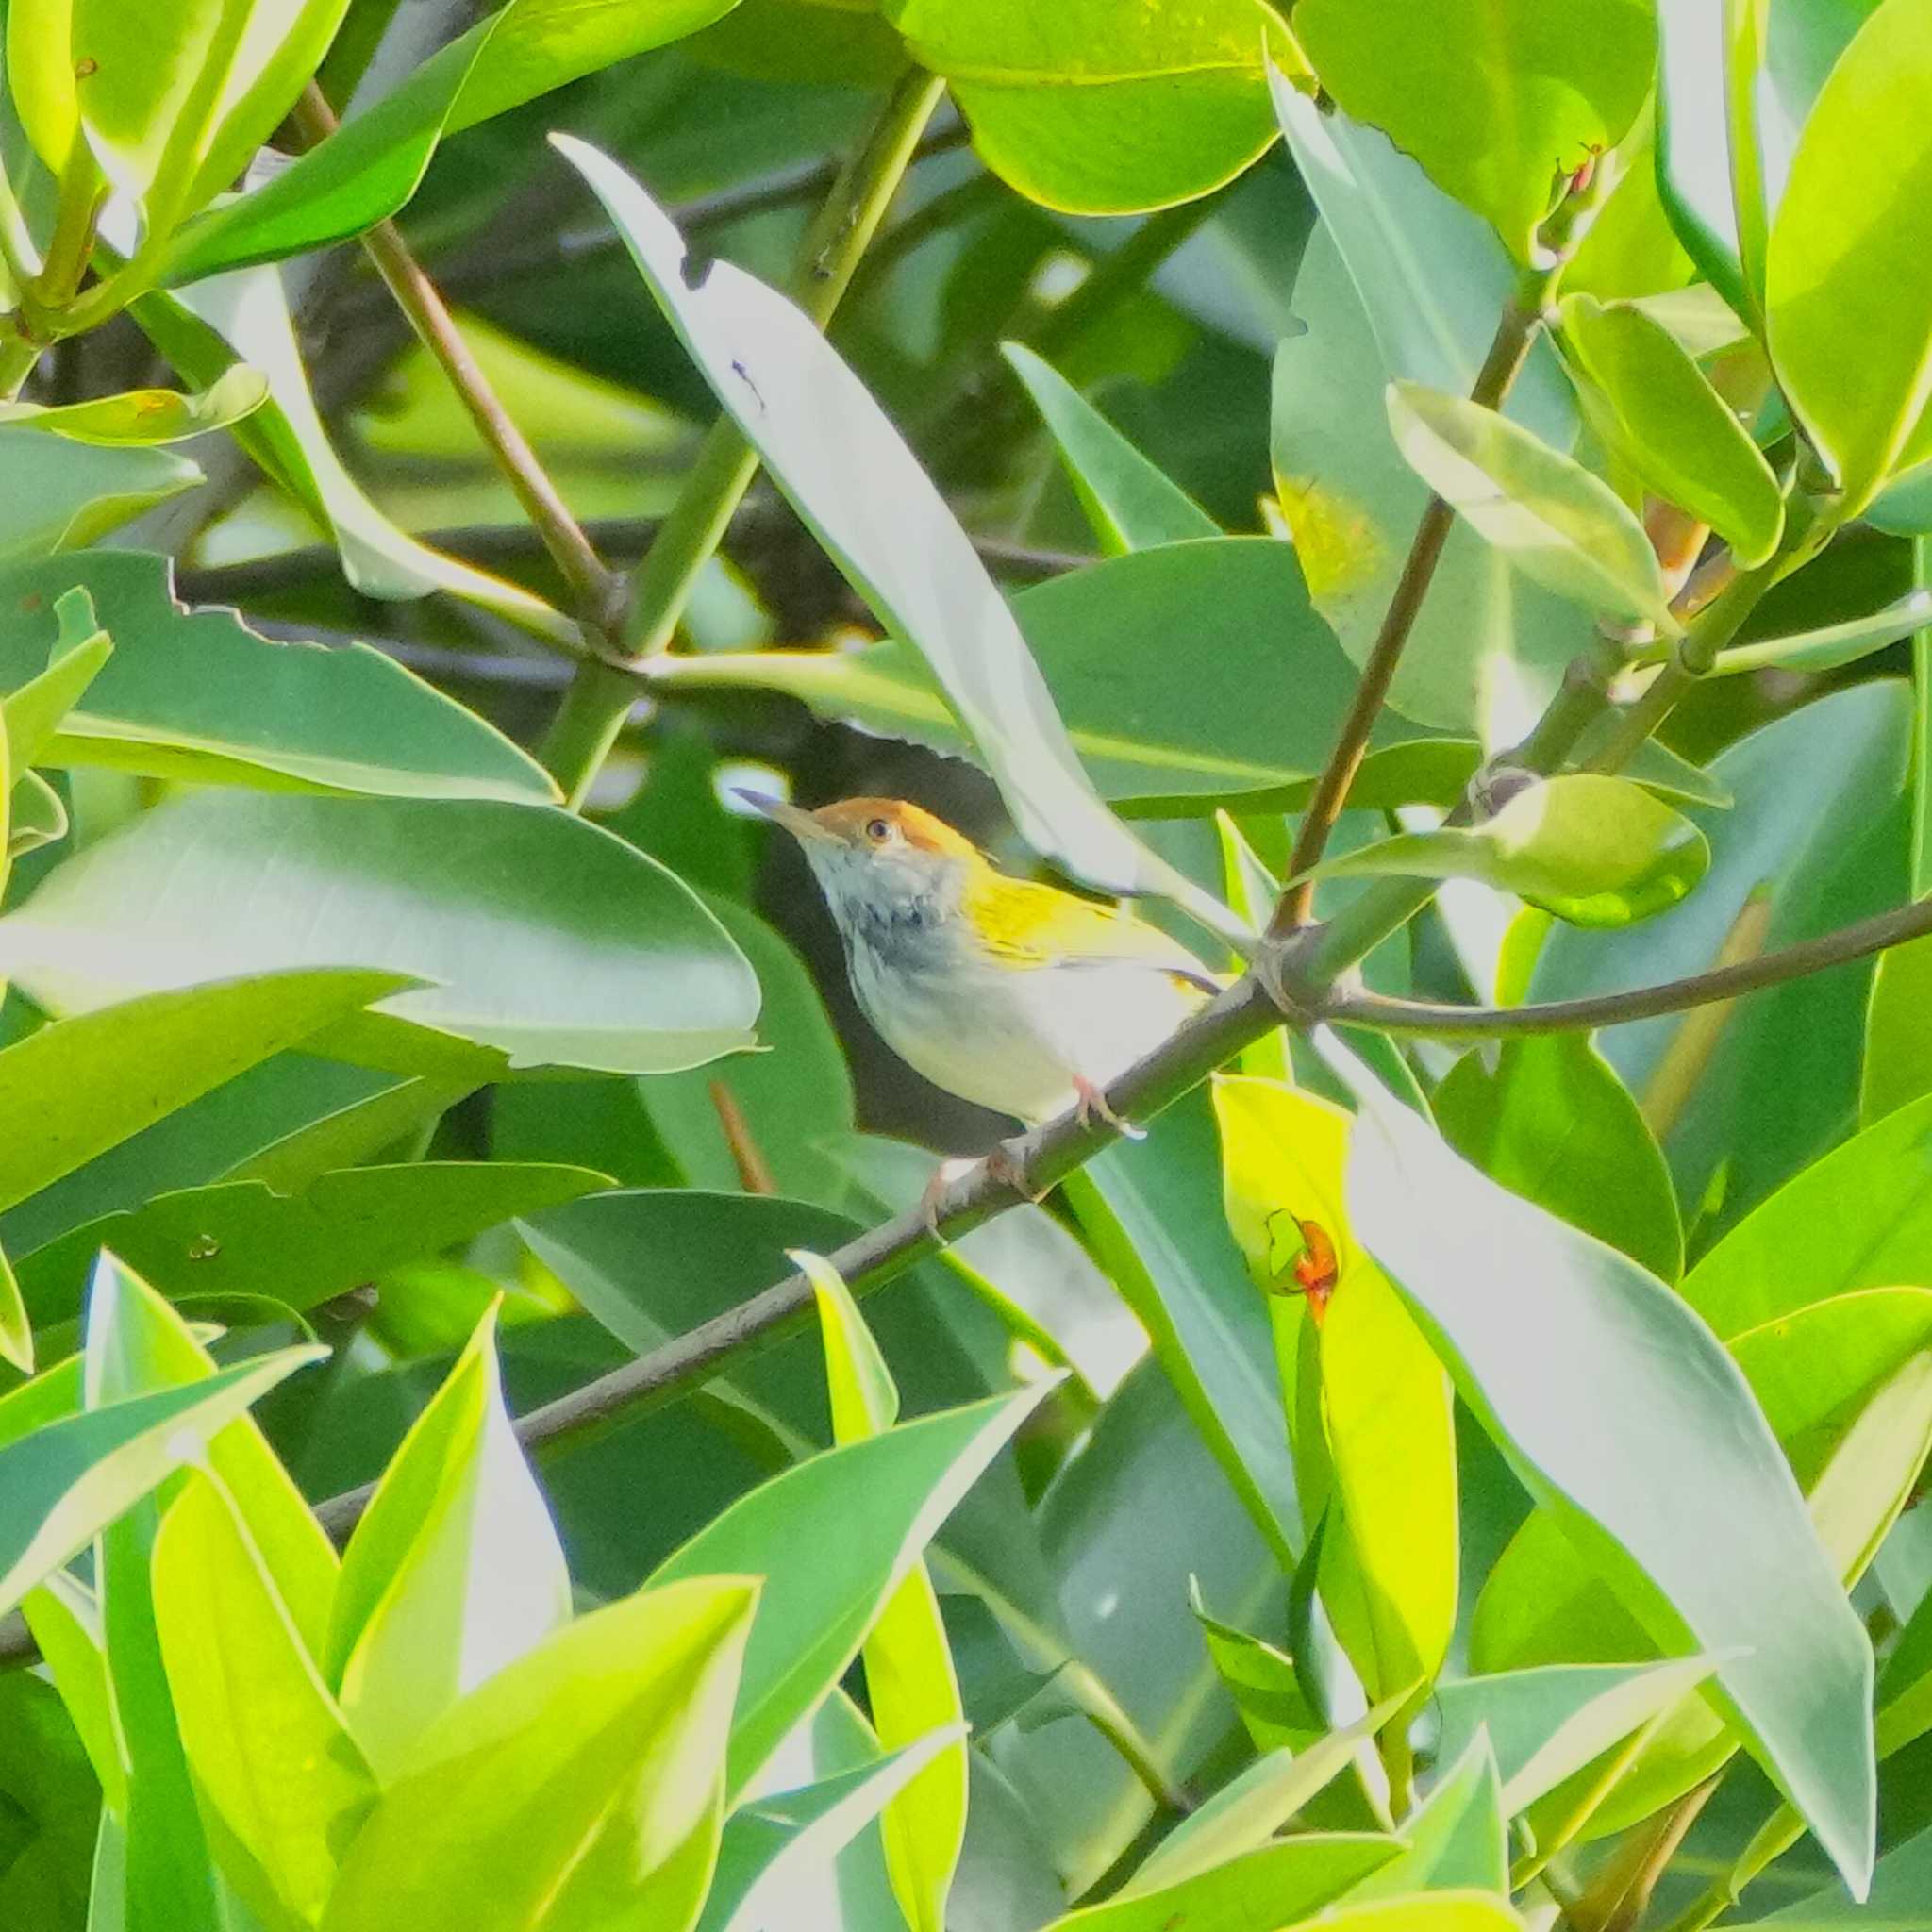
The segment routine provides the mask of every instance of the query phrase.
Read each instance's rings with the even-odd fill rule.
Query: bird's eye
[[[878,844],[883,844],[890,839],[891,831],[891,824],[885,818],[874,818],[868,822],[864,829],[869,841]]]

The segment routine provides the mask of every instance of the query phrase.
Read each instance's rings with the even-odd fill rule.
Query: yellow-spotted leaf
[[[229,425],[259,408],[269,396],[266,377],[244,362],[232,363],[206,391],[191,393],[160,389],[142,389],[49,408],[18,402],[0,405],[0,421],[54,433],[86,443],[138,446],[173,442]]]

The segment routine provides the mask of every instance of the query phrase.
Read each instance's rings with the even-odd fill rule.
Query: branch
[[[613,624],[620,581],[604,566],[530,445],[508,413],[456,325],[445,302],[414,258],[393,221],[383,221],[363,235],[363,247],[422,341],[439,362],[573,593],[581,618],[593,629],[608,632]],[[339,124],[318,84],[312,78],[291,112],[291,123],[311,146],[335,132]]]
[[[1316,881],[1307,875],[1321,858],[1367,751],[1373,728],[1387,700],[1400,660],[1426,596],[1455,519],[1447,501],[1431,493],[1349,709],[1298,829],[1287,874],[1297,882],[1284,893],[1269,927],[1270,936],[1278,939],[1311,922]],[[1524,273],[1502,312],[1494,337],[1470,391],[1469,401],[1491,410],[1499,409],[1524,366],[1594,202],[1599,172],[1589,163],[1577,175],[1546,229],[1547,256]]]
[[[1932,898],[1926,898],[1820,937],[1704,974],[1627,991],[1499,1008],[1434,1004],[1357,992],[1330,1001],[1323,1011],[1325,1018],[1392,1033],[1501,1038],[1589,1029],[1680,1012],[1761,990],[1857,959],[1932,934]]]

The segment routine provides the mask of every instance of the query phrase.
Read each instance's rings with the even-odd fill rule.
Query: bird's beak
[[[809,812],[787,803],[745,789],[733,788],[737,797],[791,833],[803,843],[835,842],[837,836],[829,831]]]

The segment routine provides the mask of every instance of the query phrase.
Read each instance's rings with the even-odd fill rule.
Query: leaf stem
[[[605,567],[524,435],[508,413],[455,323],[447,305],[414,258],[393,221],[375,224],[362,238],[365,251],[424,344],[439,363],[572,592],[588,631],[608,634],[614,625],[620,580]],[[337,130],[337,116],[312,78],[291,112],[292,124],[312,146]]]
[[[1453,526],[1455,513],[1443,498],[1430,494],[1350,707],[1299,826],[1287,873],[1294,882],[1282,895],[1268,930],[1277,940],[1311,922],[1316,881],[1307,875],[1322,858],[1361,763]],[[1470,391],[1469,401],[1492,411],[1501,408],[1527,358],[1592,207],[1597,184],[1597,170],[1586,170],[1547,226],[1548,251],[1519,276]]]
[[[891,91],[866,138],[846,163],[806,237],[791,291],[808,315],[822,327],[830,320],[905,175],[920,138],[944,89],[941,78],[909,67]],[[712,557],[758,467],[758,458],[728,414],[721,413],[706,438],[675,504],[633,577],[620,640],[626,657],[643,657],[665,649],[674,635],[700,573]],[[635,679],[622,667],[591,666],[572,682],[541,754],[574,809],[581,806],[636,697]]]

